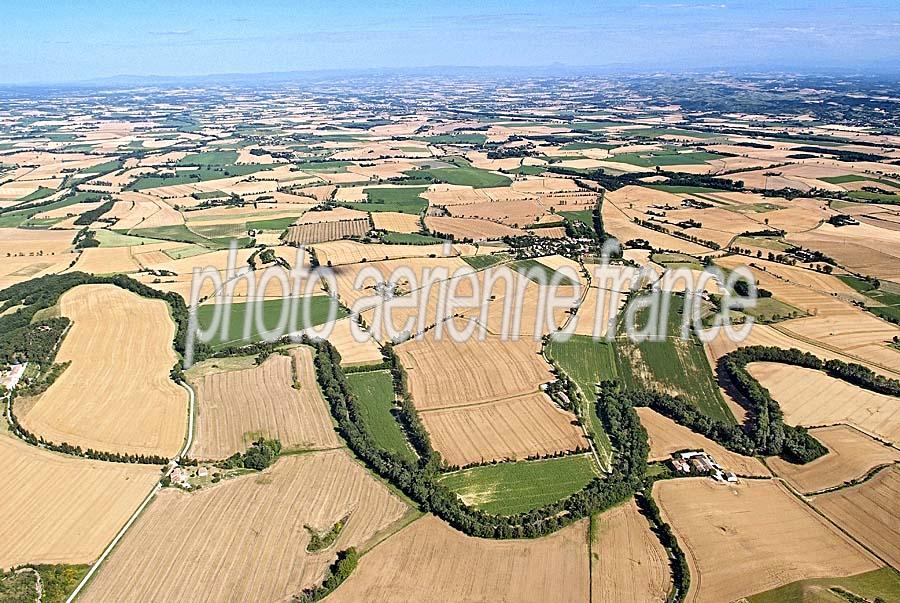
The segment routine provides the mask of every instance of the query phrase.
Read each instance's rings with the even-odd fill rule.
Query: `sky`
[[[354,0],[258,0],[251,2],[192,0],[68,0],[56,2],[0,0],[5,32],[0,38],[0,84],[61,83],[120,75],[172,76],[342,69],[426,67],[430,66],[525,67],[557,64],[643,71],[749,70],[879,72],[900,71],[900,0],[690,1],[642,0],[544,1],[454,0],[450,2]]]

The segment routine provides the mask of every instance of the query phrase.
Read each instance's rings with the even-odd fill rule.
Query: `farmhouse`
[[[738,479],[734,472],[726,470],[717,463],[714,460],[709,454],[703,451],[687,451],[674,454],[670,462],[672,468],[679,474],[689,475],[693,473],[700,474],[707,474],[715,480],[721,482],[737,483]]]

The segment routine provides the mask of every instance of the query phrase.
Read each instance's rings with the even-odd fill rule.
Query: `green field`
[[[845,175],[819,178],[819,180],[833,184],[840,184],[856,182],[869,182],[878,183],[896,188],[900,188],[900,184],[891,181],[878,178],[873,178],[860,175],[849,174]]]
[[[213,151],[187,155],[176,163],[181,166],[222,166],[234,164],[237,160],[239,155],[237,151]]]
[[[287,308],[285,301],[291,297],[282,299],[271,299],[260,302],[231,303],[227,333],[223,336],[220,325],[209,344],[215,348],[242,343],[252,343],[262,340],[255,316],[261,315],[264,329],[272,329],[277,327],[283,308]],[[295,324],[289,324],[284,334],[323,324],[327,321],[330,308],[336,307],[335,319],[346,317],[348,313],[341,308],[328,295],[316,295],[304,298],[292,298],[302,300],[298,303]],[[210,328],[216,308],[215,303],[198,306],[197,313],[198,324],[201,329]],[[304,304],[309,304],[310,322],[304,323]],[[243,337],[245,324],[250,319],[250,337]]]
[[[41,186],[36,190],[28,195],[20,198],[15,201],[16,204],[33,202],[49,196],[55,193],[56,189]]]
[[[506,515],[526,512],[554,502],[582,489],[596,477],[592,461],[589,455],[578,455],[545,460],[503,463],[472,468],[447,474],[439,479],[441,483],[460,496],[465,502],[488,513]]]
[[[687,340],[681,339],[681,328],[684,297],[669,294],[670,305],[666,323],[665,340],[633,342],[624,334],[624,321],[620,322],[616,340],[618,373],[628,388],[655,388],[684,397],[710,418],[734,424],[735,419],[724,401],[706,356],[702,343],[692,335]],[[650,313],[646,308],[638,312],[636,325],[639,330],[645,326]]]
[[[126,247],[147,244],[159,244],[158,240],[129,235],[103,228],[95,231],[95,239],[99,242],[101,247]]]
[[[418,215],[428,204],[427,200],[418,196],[428,188],[426,187],[415,187],[411,188],[369,188],[363,189],[369,199],[365,202],[353,202],[344,204],[350,207],[364,211],[379,212],[397,212]]]
[[[489,267],[512,259],[511,255],[504,253],[494,253],[496,254],[491,254],[463,257],[462,259],[468,264],[476,270],[481,270]]]
[[[270,230],[282,232],[295,223],[299,216],[291,216],[289,217],[275,218],[271,219],[252,221],[246,222],[244,230],[252,229],[257,230]]]
[[[614,380],[618,378],[614,346],[604,341],[595,341],[591,336],[579,335],[572,335],[567,341],[561,341],[551,338],[545,349],[547,356],[555,362],[559,367],[579,388],[588,405],[584,413],[590,420],[590,430],[603,459],[611,453],[611,444],[600,420],[595,411],[596,401],[596,392],[595,383],[602,380]]]
[[[352,164],[347,161],[308,161],[294,165],[302,171],[311,172],[340,173],[347,172],[346,167]],[[351,140],[355,140],[355,138],[351,138]]]
[[[546,285],[550,284],[553,280],[556,271],[534,259],[517,260],[509,264],[509,266],[533,282]],[[577,283],[571,279],[561,274],[561,278],[558,284],[561,286],[573,286]]]
[[[131,229],[127,234],[133,236],[145,238],[197,244],[213,250],[225,249],[230,246],[232,238],[228,237],[218,238],[212,238],[191,230],[182,224],[177,225],[148,228]],[[242,236],[237,239],[239,247],[243,247],[250,241],[249,237]],[[223,232],[226,228],[215,228],[210,232]],[[235,225],[224,225],[228,230],[235,229]]]
[[[163,250],[163,253],[174,260],[197,256],[209,252],[208,248],[199,245],[189,244],[184,246],[171,249],[167,249]]]
[[[433,136],[421,137],[415,139],[435,144],[461,144],[482,145],[486,140],[486,136],[482,134],[446,134]]]
[[[646,128],[626,131],[628,135],[644,138],[655,138],[663,136],[690,137],[693,138],[715,138],[720,135],[704,132],[679,129],[665,128]]]
[[[781,301],[773,297],[759,297],[755,308],[744,308],[741,313],[751,316],[758,322],[764,324],[768,324],[798,317],[805,316],[806,312],[796,307]]]
[[[126,187],[126,190],[132,190],[137,191],[145,189],[172,185],[187,184],[220,179],[236,176],[243,176],[268,169],[272,166],[261,164],[255,165],[232,165],[208,167],[202,167],[196,170],[181,172],[174,176],[147,176],[139,178]]]
[[[702,164],[709,160],[720,159],[725,157],[714,153],[700,152],[679,153],[674,151],[652,151],[643,153],[624,153],[616,155],[610,158],[609,161],[624,163],[641,167],[645,167],[649,168],[659,166],[698,164]]]
[[[546,171],[546,167],[539,166],[523,165],[507,171],[510,173],[525,175],[541,175]]]
[[[23,226],[32,226],[34,216],[38,214],[83,203],[97,201],[101,199],[102,195],[98,193],[81,192],[77,192],[72,195],[60,199],[40,206],[26,209],[9,209],[0,216],[0,227],[7,227],[11,228]],[[79,213],[75,207],[72,213]]]
[[[443,243],[445,239],[417,233],[400,233],[389,231],[382,236],[382,241],[387,244],[396,244],[417,245],[436,244]]]
[[[405,172],[408,175],[413,177],[425,174],[440,182],[457,185],[470,186],[477,188],[500,187],[509,186],[512,182],[511,178],[488,171],[472,167],[455,167],[451,168],[435,168]]]
[[[685,254],[673,252],[655,253],[650,256],[651,261],[655,262],[667,268],[674,268],[685,267],[698,270],[702,270],[702,265],[698,259],[692,256]]]
[[[875,193],[864,191],[851,191],[847,193],[850,198],[857,201],[890,204],[900,204],[900,195],[896,194],[879,193]]]
[[[393,412],[395,399],[391,374],[386,369],[377,371],[350,373],[347,378],[351,388],[359,403],[362,419],[378,446],[414,463],[419,459],[408,443],[402,428]]]
[[[866,306],[867,310],[880,317],[896,324],[900,324],[900,286],[888,281],[881,282],[878,289],[874,288],[873,284],[863,279],[851,276],[839,276],[841,280],[859,292],[882,305],[878,306]]]
[[[889,566],[880,569],[853,576],[838,578],[825,578],[801,580],[779,588],[747,597],[748,603],[859,603],[875,601],[893,602],[900,601],[900,574]],[[849,597],[846,593],[853,593]]]

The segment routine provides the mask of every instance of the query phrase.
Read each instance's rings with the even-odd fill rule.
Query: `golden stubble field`
[[[102,451],[173,456],[179,451],[186,435],[188,393],[169,379],[169,372],[177,359],[172,345],[175,329],[165,301],[146,299],[113,285],[81,285],[65,293],[59,301],[61,314],[70,318],[73,323],[60,348],[56,362],[72,362],[47,391],[40,395],[19,418],[23,426],[39,436],[57,443],[63,442]]]
[[[505,541],[478,539],[464,535],[433,516],[427,514],[376,547],[363,558],[355,572],[328,600],[336,603],[365,601],[442,603],[452,601],[509,601],[538,603],[588,601],[590,582],[587,545],[587,521],[581,521],[549,536],[533,540]]]
[[[365,545],[374,535],[402,518],[409,508],[372,477],[342,449],[284,457],[264,472],[235,478],[190,494],[173,488],[161,491],[114,551],[80,598],[85,601],[147,601],[151,600],[232,601],[282,601],[321,581],[337,550]],[[305,551],[310,537],[303,525],[309,525],[321,533],[329,530],[338,521],[349,514],[347,525],[331,548],[313,554]]]
[[[829,453],[805,465],[795,465],[777,457],[767,459],[768,464],[776,474],[784,478],[801,492],[809,493],[840,485],[845,482],[861,478],[875,467],[900,461],[900,451],[875,440],[869,436],[847,425],[837,425],[812,429],[809,433],[827,447]]]
[[[847,423],[891,441],[900,440],[900,402],[897,398],[869,391],[829,376],[821,371],[776,363],[760,363],[748,364],[749,373],[771,392],[773,398],[778,401],[784,413],[785,420],[789,425],[820,426]]]
[[[590,552],[593,557],[591,577],[592,601],[600,603],[644,603],[665,601],[671,584],[667,553],[651,530],[648,520],[639,513],[636,503],[633,499],[595,517],[596,524]]]
[[[692,577],[687,601],[716,603],[734,600],[803,579],[854,575],[881,567],[878,561],[786,490],[784,486],[775,481],[745,481],[738,485],[717,484],[705,477],[658,481],[654,486],[654,494],[665,520],[669,523],[687,557]]]
[[[202,459],[221,459],[244,450],[259,437],[278,438],[286,448],[314,449],[335,447],[339,445],[326,404],[318,390],[310,348],[303,347],[292,349],[289,356],[278,354],[272,355],[260,366],[243,370],[218,372],[202,376],[195,381],[197,400],[197,419],[195,439],[190,452],[191,457]],[[293,387],[294,370],[299,384],[298,390]]]
[[[0,569],[26,563],[89,563],[94,560],[127,520],[160,477],[159,466],[112,463],[76,458],[46,451],[28,445],[4,432],[0,437],[0,504],[3,520],[0,524]]]
[[[900,566],[900,518],[897,507],[900,496],[900,467],[896,466],[882,470],[873,478],[859,485],[814,497],[812,501],[813,506],[874,551],[895,568]]]

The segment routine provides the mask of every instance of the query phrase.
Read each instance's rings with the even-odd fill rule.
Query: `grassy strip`
[[[900,573],[888,566],[873,571],[846,577],[823,578],[800,580],[775,589],[746,597],[749,603],[776,603],[795,602],[826,603],[842,601],[859,602],[881,601],[886,602],[900,600]]]
[[[273,299],[256,302],[234,303],[218,310],[227,312],[227,322],[224,336],[220,326],[208,344],[214,348],[220,348],[233,345],[241,345],[262,341],[263,335],[259,328],[272,329],[277,327],[283,312],[287,313],[289,304],[297,303],[296,323],[287,325],[281,333],[289,333],[324,324],[328,319],[333,307],[335,311],[335,320],[347,316],[347,312],[330,297],[325,295],[314,295],[309,297]],[[217,307],[214,303],[199,306],[197,311],[198,325],[205,330],[211,326]],[[309,319],[304,318],[308,307]],[[262,321],[262,325],[257,324],[259,317]],[[245,329],[249,324],[246,336]]]
[[[360,404],[360,417],[370,431],[375,442],[381,447],[413,463],[419,460],[407,440],[396,414],[399,410],[396,405],[391,374],[386,370],[368,372],[356,372],[347,374],[347,379],[353,392]]]
[[[587,454],[549,459],[492,464],[462,470],[443,475],[438,481],[477,508],[489,513],[500,515],[510,515],[527,512],[562,499],[582,489],[596,477],[592,461]]]

